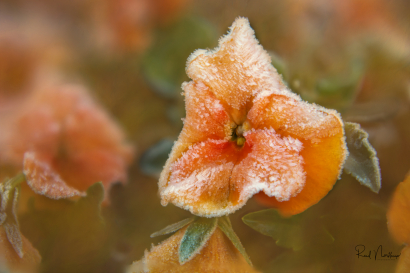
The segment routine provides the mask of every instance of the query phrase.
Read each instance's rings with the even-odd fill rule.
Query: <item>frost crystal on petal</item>
[[[27,152],[24,157],[24,173],[26,177],[28,185],[32,188],[33,191],[39,194],[44,195],[50,198],[57,199],[70,197],[77,196],[83,196],[83,193],[67,185],[58,174],[52,168],[49,163],[41,160],[36,154],[32,152]]]
[[[211,51],[199,50],[195,51],[189,58],[187,62],[187,73],[189,77],[195,81],[201,81],[205,83],[219,99],[225,101],[228,105],[234,109],[239,110],[251,102],[251,98],[263,93],[269,94],[286,92],[280,76],[271,64],[271,59],[269,55],[263,48],[255,37],[254,32],[246,18],[238,18],[232,25],[228,34],[220,39],[219,43],[219,47]]]

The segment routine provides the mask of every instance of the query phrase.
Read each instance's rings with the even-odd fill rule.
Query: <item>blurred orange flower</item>
[[[408,175],[405,180],[398,185],[393,195],[387,215],[388,224],[388,228],[390,233],[397,242],[401,244],[406,244],[406,247],[402,250],[396,270],[397,273],[406,272],[410,272],[410,221],[409,217],[410,213],[410,175]]]
[[[37,193],[56,199],[81,195],[91,185],[102,180],[107,192],[113,182],[125,182],[127,178],[126,169],[132,160],[133,150],[129,144],[125,143],[123,133],[107,114],[98,106],[91,99],[84,88],[78,85],[51,84],[36,91],[14,112],[2,118],[2,134],[0,140],[0,148],[2,152],[0,156],[0,163],[23,167],[28,185]]]
[[[41,261],[41,257],[39,253],[26,238],[22,234],[22,249],[24,253],[24,257],[20,257],[13,248],[8,239],[4,227],[0,225],[0,272],[22,272],[31,273],[38,272],[39,266]]]
[[[160,177],[159,186],[163,206],[169,202],[186,209],[197,215],[211,217],[229,214],[243,206],[250,197],[259,192],[264,192],[258,197],[262,202],[278,208],[284,216],[300,213],[323,198],[332,188],[340,173],[347,153],[344,138],[343,124],[337,112],[304,102],[287,88],[279,75],[271,64],[269,55],[257,41],[247,19],[239,18],[233,23],[229,33],[220,40],[218,49],[211,51],[197,50],[189,57],[186,72],[193,81],[183,84],[186,100],[187,117],[184,121],[184,127],[173,149]]]
[[[169,21],[175,17],[182,8],[188,4],[189,0],[108,0],[100,2],[94,4],[92,11],[94,19],[94,23],[98,29],[97,33],[97,37],[104,46],[110,45],[112,49],[127,51],[140,51],[144,49],[149,45],[153,28],[157,25]]]
[[[185,227],[159,245],[152,248],[149,253],[147,250],[142,260],[133,263],[127,272],[131,273],[154,272],[158,273],[163,272],[196,272],[200,269],[201,272],[213,272],[226,273],[224,272],[251,273],[258,272],[247,263],[245,259],[232,243],[219,228],[216,229],[202,250],[191,260],[181,265],[179,261],[178,253],[180,244],[186,228]]]

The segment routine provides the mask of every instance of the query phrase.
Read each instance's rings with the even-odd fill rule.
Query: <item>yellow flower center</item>
[[[247,120],[240,125],[235,126],[237,127],[232,128],[231,139],[231,141],[235,141],[238,146],[242,147],[244,144],[246,140],[244,136],[243,136],[246,131],[250,130],[250,124]]]

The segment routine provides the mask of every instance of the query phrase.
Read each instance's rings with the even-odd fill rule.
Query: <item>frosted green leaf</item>
[[[0,223],[3,227],[6,233],[7,238],[20,258],[24,257],[22,238],[17,217],[17,206],[20,193],[20,186],[21,182],[23,182],[25,178],[23,174],[20,174],[0,184],[1,205],[0,208]]]
[[[179,251],[179,260],[180,264],[184,264],[186,262],[190,260],[203,249],[209,239],[215,230],[217,226],[217,218],[204,218],[196,217],[195,221],[188,226],[182,239],[180,244]]]
[[[176,223],[170,225],[161,230],[154,233],[150,236],[151,238],[155,237],[172,233],[180,229],[194,221],[195,218],[193,216],[192,218],[188,218]]]
[[[158,142],[151,147],[141,156],[140,163],[140,167],[143,173],[154,177],[158,179],[168,157],[172,149],[174,142],[169,139],[163,139]]]
[[[314,223],[307,223],[301,214],[287,218],[283,218],[275,209],[269,209],[247,214],[242,218],[243,222],[260,233],[271,237],[276,240],[276,245],[287,248],[291,248],[296,251],[301,249],[307,245],[316,244],[326,244],[331,243],[335,240],[324,227],[318,221],[314,221]]]
[[[346,138],[346,142],[349,153],[349,155],[344,165],[344,171],[353,176],[363,185],[370,188],[373,192],[378,193],[381,187],[381,178],[379,164],[376,152],[369,142],[368,139],[368,135],[365,131],[361,129],[359,124],[346,122],[344,126]]]
[[[178,97],[181,91],[181,83],[188,79],[185,73],[186,59],[195,49],[206,47],[213,47],[217,37],[216,29],[210,23],[202,19],[192,17],[190,18],[184,18],[171,26],[157,33],[154,45],[144,57],[142,64],[143,72],[146,78],[157,93],[167,98],[173,98]]]
[[[7,215],[5,220],[3,224],[8,240],[9,241],[20,258],[23,258],[24,254],[23,247],[22,238],[17,217],[17,206],[19,195],[20,189],[19,185],[11,190],[12,197],[9,201],[6,207],[5,214]]]
[[[235,232],[233,231],[231,223],[227,215],[222,217],[218,218],[218,226],[231,241],[233,244],[244,257],[248,264],[252,265],[251,261],[239,239]]]

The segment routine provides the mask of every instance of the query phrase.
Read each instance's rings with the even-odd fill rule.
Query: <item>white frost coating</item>
[[[232,177],[239,180],[243,179],[243,188],[241,192],[241,199],[249,199],[249,197],[261,191],[271,197],[275,197],[279,201],[287,201],[291,197],[295,196],[302,190],[306,180],[306,175],[303,168],[303,158],[299,154],[303,147],[302,143],[298,140],[289,136],[282,138],[272,130],[256,130],[244,134],[246,138],[255,141],[252,151],[233,171]]]
[[[251,130],[244,134],[246,140],[253,143],[252,151],[238,164],[221,159],[215,154],[206,155],[207,150],[202,153],[203,148],[210,144],[222,144],[226,141],[210,140],[208,144],[198,143],[192,147],[170,166],[171,177],[167,186],[161,193],[162,199],[188,210],[197,215],[211,217],[226,215],[240,208],[255,194],[262,191],[270,197],[274,197],[279,201],[286,201],[297,194],[303,189],[306,179],[306,175],[303,169],[303,159],[299,154],[304,145],[298,140],[289,136],[282,138],[272,130]],[[239,200],[230,201],[229,194],[232,187],[239,190]]]
[[[195,81],[200,80],[207,84],[219,99],[223,99],[232,107],[238,110],[245,105],[253,98],[257,98],[271,94],[279,94],[301,99],[285,87],[280,76],[271,64],[271,57],[263,48],[255,37],[254,32],[246,18],[239,17],[234,22],[230,28],[228,34],[222,37],[219,41],[218,47],[213,50],[197,50],[192,54],[188,58],[186,71],[189,77]]]
[[[33,152],[28,152],[24,154],[24,168],[23,173],[25,174],[27,182],[31,189],[38,194],[44,195],[50,198],[57,199],[70,197],[77,196],[85,196],[85,194],[72,187],[68,186],[62,178],[52,169],[48,163],[40,161]]]

